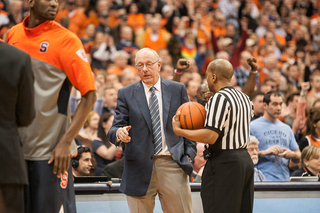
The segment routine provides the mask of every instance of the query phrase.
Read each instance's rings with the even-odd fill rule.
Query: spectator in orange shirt
[[[214,34],[217,38],[221,36],[225,36],[226,34],[226,20],[224,16],[221,12],[216,12],[215,19],[214,30]]]
[[[285,49],[279,60],[279,61],[283,63],[287,63],[291,64],[291,65],[295,63],[295,56],[296,46],[293,44],[289,44],[287,45],[286,45]]]
[[[98,26],[100,22],[99,19],[99,15],[104,12],[108,13],[109,7],[110,4],[108,0],[97,0],[95,4],[95,8],[91,7],[86,11],[87,17],[88,15],[88,19],[87,23],[92,23],[96,25],[94,26]]]
[[[167,44],[170,38],[171,38],[171,34],[166,31],[167,30],[161,29],[160,20],[157,18],[151,18],[148,24],[149,28],[147,28],[143,35],[140,36],[139,41],[137,39],[137,44],[141,47],[147,47],[152,49],[156,51],[160,50],[159,49],[167,47]]]
[[[85,34],[84,33],[86,25],[87,18],[85,14],[84,13],[77,10],[75,0],[67,0],[67,9],[60,11],[59,12],[56,17],[55,19],[58,23],[59,22],[61,18],[65,16],[69,18],[70,22],[69,28],[68,29],[73,32],[79,37],[80,37]]]
[[[261,37],[259,40],[259,45],[262,46],[270,46],[268,45],[272,46],[273,51],[271,52],[274,53],[276,55],[277,59],[281,57],[281,52],[279,48],[278,47],[277,42],[277,38],[276,38],[274,33],[270,31],[267,31],[265,35],[266,36]]]
[[[88,42],[92,42],[94,38],[95,34],[95,25],[92,23],[91,23],[87,25],[85,29],[85,34],[81,37],[80,38],[81,41],[84,45],[88,43]]]
[[[145,25],[144,14],[140,13],[138,13],[138,7],[136,3],[132,3],[129,5],[128,12],[128,25],[132,27],[133,28],[135,33],[139,32],[138,31],[143,29]]]
[[[108,74],[113,73],[117,75],[117,76],[121,76],[122,75],[124,70],[126,69],[131,70],[134,74],[138,74],[134,66],[128,65],[129,54],[123,50],[119,50],[121,51],[117,51],[114,55],[114,66],[110,67],[107,71]]]
[[[267,25],[267,31],[269,31],[273,33],[274,35],[272,41],[273,42],[275,42],[275,45],[279,48],[281,49],[282,46],[286,45],[286,40],[284,36],[276,33],[276,31],[277,27],[275,22],[271,20],[270,19]],[[267,32],[264,37],[260,37],[259,42],[260,45],[269,45],[267,44],[271,42],[269,41],[268,43],[266,36],[267,36]]]

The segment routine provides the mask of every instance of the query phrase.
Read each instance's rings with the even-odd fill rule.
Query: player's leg
[[[71,168],[64,174],[59,178],[57,178],[56,174],[53,174],[53,164],[48,164],[48,160],[42,161],[27,161],[27,165],[29,181],[29,185],[27,188],[26,199],[28,202],[26,206],[26,213],[41,213],[45,212],[52,213],[62,212],[67,213],[76,213],[75,204],[68,203],[69,206],[74,206],[74,209],[67,208],[65,207],[67,198],[68,190],[70,190],[68,185],[74,184],[68,180],[72,175]],[[71,203],[72,199],[68,198]]]

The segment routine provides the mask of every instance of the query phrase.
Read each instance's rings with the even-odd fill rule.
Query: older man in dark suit
[[[158,193],[163,211],[167,213],[172,213],[181,212],[185,213],[192,212],[192,201],[188,175],[192,174],[192,161],[196,154],[196,143],[174,134],[171,121],[177,110],[180,105],[188,101],[187,93],[185,88],[182,84],[168,80],[159,77],[161,62],[158,55],[155,51],[145,47],[137,52],[135,62],[141,81],[130,85],[119,90],[115,118],[108,135],[110,141],[114,142],[119,141],[126,143],[124,166],[120,191],[126,194],[130,212],[135,212],[139,213],[148,212],[153,212],[155,201],[155,197]]]
[[[23,156],[22,146],[19,138],[18,127],[26,126],[30,124],[35,116],[34,105],[34,91],[33,86],[34,78],[31,68],[31,64],[29,55],[20,50],[5,43],[0,39],[0,113],[0,166],[1,170],[0,181],[0,212],[24,212],[24,201],[23,197],[24,191],[24,185],[28,184],[26,168],[25,162]]]

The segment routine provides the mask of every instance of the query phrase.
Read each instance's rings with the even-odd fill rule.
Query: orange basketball
[[[196,102],[186,102],[179,107],[176,113],[179,111],[181,112],[180,117],[180,122],[183,129],[189,129],[193,130],[196,129],[200,129],[204,128],[205,119],[206,115],[204,106]]]

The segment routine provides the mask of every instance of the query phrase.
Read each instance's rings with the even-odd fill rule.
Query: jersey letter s
[[[61,180],[60,184],[61,188],[65,188],[64,189],[67,187],[68,181],[68,172],[67,171],[61,176]]]
[[[44,52],[43,53],[47,51],[49,44],[48,42],[42,42],[40,45],[40,52]]]

